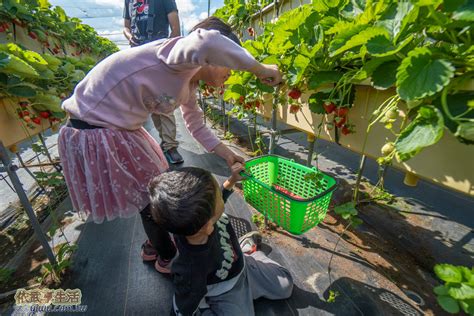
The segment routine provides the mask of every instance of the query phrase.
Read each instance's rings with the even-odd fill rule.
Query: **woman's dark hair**
[[[152,180],[149,185],[149,190],[151,202],[151,212],[154,220],[165,229],[172,233],[180,235],[188,236],[196,234],[211,218],[214,214],[216,203],[216,182],[211,173],[200,168],[190,167],[186,167],[180,169],[167,172],[159,175]]]
[[[235,33],[233,33],[232,29],[229,25],[218,18],[213,16],[211,16],[200,22],[191,29],[191,33],[192,32],[200,28],[200,29],[211,30],[215,30],[219,31],[222,35],[230,39],[240,46],[241,46],[241,43],[239,39]]]

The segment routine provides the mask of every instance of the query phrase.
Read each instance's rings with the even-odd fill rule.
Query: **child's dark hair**
[[[200,168],[190,167],[187,167],[176,170],[168,171],[157,176],[150,182],[149,187],[151,202],[151,212],[155,221],[165,229],[172,233],[180,235],[188,236],[196,234],[211,218],[214,214],[216,203],[216,193],[217,189],[216,182],[211,173]]]
[[[232,29],[229,25],[218,18],[213,16],[211,16],[200,22],[191,29],[191,33],[192,32],[199,28],[207,30],[215,30],[219,31],[222,35],[230,39],[240,46],[241,46],[241,43],[239,39],[235,33],[233,33]]]

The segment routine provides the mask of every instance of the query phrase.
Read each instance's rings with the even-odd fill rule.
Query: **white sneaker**
[[[249,255],[255,252],[256,252],[262,241],[262,237],[260,233],[257,231],[252,231],[248,233],[239,238],[239,242],[242,252]]]

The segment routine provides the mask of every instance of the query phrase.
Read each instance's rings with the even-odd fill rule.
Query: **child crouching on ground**
[[[221,187],[211,173],[199,168],[189,167],[164,173],[154,178],[150,183],[151,207],[153,217],[158,224],[173,234],[179,255],[173,262],[171,269],[175,286],[173,301],[173,315],[254,315],[253,300],[262,297],[269,299],[285,299],[292,295],[293,281],[289,271],[267,257],[256,247],[262,237],[256,232],[252,232],[238,239],[224,210],[224,203],[233,191],[234,184],[241,179],[239,172],[243,170],[242,164],[237,163],[232,166],[232,175]]]

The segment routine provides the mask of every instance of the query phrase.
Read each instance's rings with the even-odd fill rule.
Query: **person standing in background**
[[[176,4],[174,0],[125,0],[124,13],[124,34],[129,42],[131,47],[139,46],[146,43],[157,40],[170,37],[177,37],[181,35],[179,18]],[[182,163],[183,159],[177,149],[179,143],[176,139],[176,121],[173,113],[168,114],[152,114],[152,119],[161,139],[161,147],[169,163],[176,164]],[[171,33],[168,32],[171,27]]]

